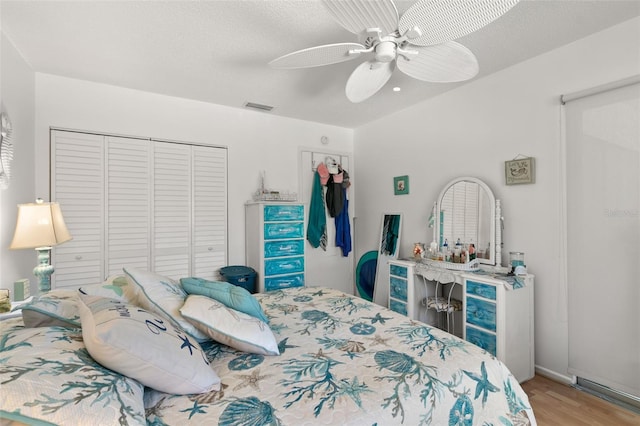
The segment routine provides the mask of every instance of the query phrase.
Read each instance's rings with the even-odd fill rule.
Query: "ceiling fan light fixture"
[[[375,50],[375,57],[377,61],[382,62],[390,62],[396,58],[396,50],[397,46],[394,42],[390,41],[382,41],[376,45]]]

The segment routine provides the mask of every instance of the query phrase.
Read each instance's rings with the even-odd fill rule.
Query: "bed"
[[[527,396],[506,367],[487,352],[452,335],[359,298],[327,287],[301,287],[253,295],[243,299],[257,302],[267,321],[259,320],[236,302],[237,312],[229,303],[203,310],[201,315],[231,311],[234,320],[242,317],[270,337],[264,340],[233,336],[234,342],[224,340],[240,330],[218,331],[217,342],[209,337],[194,339],[173,320],[176,305],[193,326],[197,315],[185,308],[191,299],[206,303],[220,303],[215,294],[192,294],[178,281],[151,290],[148,284],[159,278],[151,273],[143,273],[137,287],[122,277],[76,291],[55,290],[37,299],[33,306],[23,306],[22,317],[2,321],[0,344],[1,416],[6,424],[122,424],[172,425],[195,424],[242,425],[536,425]],[[126,345],[141,345],[154,359],[136,365],[129,359],[120,359],[123,350],[96,352],[93,330],[101,326],[93,305],[106,303],[110,292],[117,296],[107,303],[137,302],[135,311],[147,316],[150,300],[164,301],[163,290],[173,302],[160,306],[164,316],[153,313],[162,323],[170,325],[183,342],[181,352],[201,352],[216,385],[191,394],[188,387],[176,392],[167,391],[176,381],[167,376],[183,366],[168,351],[158,350],[138,336]],[[138,380],[137,375],[151,362],[162,362],[169,358],[169,366],[152,372],[151,377]],[[106,335],[119,341],[125,338],[112,327]],[[135,327],[127,323],[127,336],[136,334]],[[107,310],[123,316],[123,308]],[[150,379],[154,387],[140,383]],[[214,322],[230,322],[219,317]],[[204,375],[196,373],[195,381]]]

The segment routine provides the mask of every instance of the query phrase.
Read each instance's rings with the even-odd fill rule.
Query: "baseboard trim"
[[[569,385],[574,385],[576,382],[576,378],[573,376],[569,376],[561,374],[549,369],[536,365],[535,370],[536,374],[546,377],[557,382]]]
[[[608,387],[578,376],[577,382],[574,386],[574,388],[581,390],[620,406],[636,413],[640,415],[640,398],[634,395],[628,394],[624,392],[615,390]]]

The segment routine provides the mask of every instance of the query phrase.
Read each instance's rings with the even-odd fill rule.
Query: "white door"
[[[323,286],[335,288],[349,294],[354,294],[354,281],[353,250],[345,257],[342,252],[341,248],[336,246],[336,230],[335,221],[327,212],[326,216],[328,242],[326,251],[320,248],[314,248],[307,241],[305,248],[305,286]],[[328,157],[335,159],[345,169],[351,173],[350,167],[352,163],[350,155],[343,153],[322,152],[303,150],[300,156],[299,170],[301,187],[298,201],[305,204],[305,225],[308,226],[309,208],[315,172],[318,162],[323,161]],[[353,218],[354,208],[352,199],[353,189],[349,188],[346,193],[349,200],[349,212],[352,246],[354,241],[353,234]]]
[[[52,262],[56,270],[52,277],[52,288],[73,287],[102,282],[106,275],[103,264],[104,222],[104,182],[103,178],[104,166],[104,136],[55,130],[51,134],[51,200],[59,203],[71,236],[72,240],[53,248],[52,253]]]

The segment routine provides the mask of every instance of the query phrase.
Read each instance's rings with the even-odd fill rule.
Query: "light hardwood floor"
[[[624,426],[631,425],[636,426],[640,425],[640,415],[582,391],[536,374],[534,378],[522,384],[532,406],[539,426],[580,426],[584,425],[595,426]]]

